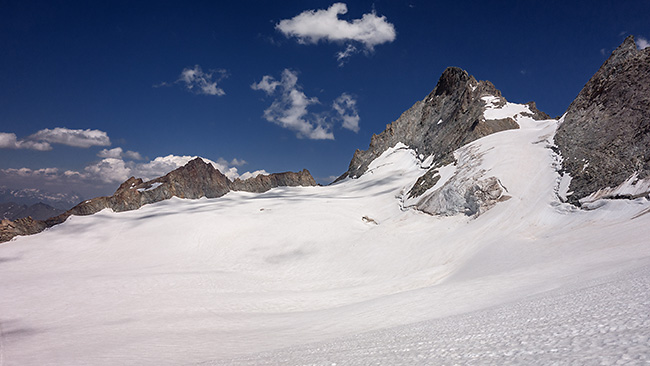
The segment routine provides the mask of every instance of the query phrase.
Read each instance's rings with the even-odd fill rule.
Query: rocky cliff
[[[555,142],[563,159],[563,171],[571,177],[568,201],[578,205],[600,198],[632,197],[649,194],[650,186],[650,48],[638,50],[631,35],[616,49],[589,81],[571,104],[563,117],[555,137]]]
[[[300,172],[288,172],[265,175],[260,174],[255,177],[244,180],[236,179],[231,185],[231,189],[234,191],[244,191],[260,193],[267,191],[272,188],[283,186],[315,186],[316,182],[309,172],[305,169]]]
[[[174,197],[196,199],[203,197],[212,198],[220,197],[231,191],[245,191],[261,193],[280,186],[316,186],[315,181],[307,169],[297,173],[290,172],[261,175],[243,181],[238,179],[233,182],[210,164],[205,162],[200,158],[196,158],[185,165],[161,177],[145,182],[139,178],[132,177],[120,185],[114,194],[108,197],[98,197],[83,202],[62,214],[43,221],[39,220],[34,220],[30,217],[14,221],[4,220],[0,225],[0,242],[6,241],[18,235],[31,235],[63,222],[73,215],[90,215],[107,208],[116,212],[127,211],[137,209],[144,205],[161,201]]]
[[[460,147],[479,138],[499,131],[518,128],[517,123],[511,118],[487,120],[484,116],[487,101],[482,97],[494,97],[494,104],[506,105],[506,101],[490,81],[478,81],[461,68],[449,67],[442,74],[435,88],[424,100],[417,102],[394,122],[388,125],[382,133],[372,136],[369,148],[365,151],[356,150],[347,171],[336,180],[339,181],[347,177],[354,178],[361,176],[367,169],[369,164],[386,150],[400,142],[415,150],[424,157],[433,155],[435,164],[453,159],[452,153]],[[548,119],[548,115],[537,110],[534,103],[528,103],[532,118],[539,119]]]

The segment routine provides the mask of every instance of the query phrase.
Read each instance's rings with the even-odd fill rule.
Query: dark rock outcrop
[[[6,219],[0,220],[0,242],[4,242],[9,240],[16,236],[23,235],[30,235],[38,233],[44,230],[47,226],[45,221],[35,220],[30,217],[22,218],[13,221]]]
[[[588,82],[569,107],[555,137],[555,142],[563,159],[563,170],[572,177],[569,190],[573,192],[568,198],[569,202],[580,205],[580,200],[604,188],[618,186],[634,174],[638,174],[638,179],[647,179],[650,175],[650,48],[638,50],[631,35],[617,48]]]
[[[265,192],[273,188],[283,186],[313,186],[317,185],[314,179],[311,175],[308,170],[305,169],[300,172],[292,172],[276,173],[268,175],[264,175],[260,174],[255,177],[244,180],[236,179],[231,185],[231,189],[234,191],[244,191],[260,193]]]
[[[369,164],[387,149],[400,141],[424,156],[434,155],[434,165],[443,161],[453,159],[452,153],[460,147],[479,138],[499,131],[518,128],[518,124],[513,119],[486,120],[483,114],[487,103],[480,97],[493,96],[500,100],[496,103],[504,105],[506,101],[490,81],[478,81],[461,68],[451,67],[444,71],[432,92],[423,100],[417,102],[394,122],[388,125],[382,133],[372,136],[369,148],[365,151],[357,150],[354,155],[347,171],[336,180],[338,181],[347,177],[354,178],[361,176],[367,169]],[[547,119],[548,115],[537,110],[533,102],[529,104],[534,119]]]
[[[31,235],[63,222],[73,215],[81,216],[94,214],[106,208],[119,212],[138,209],[144,205],[161,201],[174,197],[196,199],[203,197],[212,198],[220,197],[232,190],[255,192],[264,192],[279,186],[314,186],[316,183],[308,170],[304,170],[298,173],[290,172],[262,175],[242,181],[238,179],[232,182],[218,170],[200,158],[196,158],[185,165],[161,177],[145,182],[139,178],[132,177],[121,184],[113,195],[108,197],[98,197],[82,202],[66,212],[43,221],[28,218],[14,221],[3,220],[0,226],[0,242],[6,241],[18,235]]]

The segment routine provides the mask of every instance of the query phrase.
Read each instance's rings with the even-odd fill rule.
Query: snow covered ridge
[[[316,184],[309,171],[277,173],[271,174],[255,174],[244,180],[238,178],[233,181],[216,169],[213,163],[198,157],[162,177],[146,182],[139,178],[132,177],[120,185],[115,194],[109,197],[98,197],[81,203],[60,215],[44,220],[33,220],[29,218],[12,222],[5,220],[0,226],[0,242],[7,241],[18,235],[31,235],[63,222],[73,215],[88,215],[96,213],[106,208],[118,212],[134,210],[146,205],[174,197],[196,199],[203,197],[211,198],[220,197],[231,191],[264,192],[272,188],[282,186],[312,186]]]

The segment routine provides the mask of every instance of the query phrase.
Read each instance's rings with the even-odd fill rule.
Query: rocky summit
[[[197,157],[185,165],[161,177],[146,182],[139,178],[132,177],[122,183],[112,196],[95,198],[82,202],[66,212],[43,221],[35,220],[30,217],[14,221],[3,220],[0,226],[0,242],[7,241],[18,235],[27,235],[34,234],[65,221],[72,215],[90,215],[107,208],[117,212],[128,211],[138,209],[144,205],[161,201],[174,197],[191,199],[220,197],[231,191],[244,191],[261,193],[280,186],[313,186],[317,184],[307,169],[297,173],[289,172],[260,175],[244,180],[237,179],[233,182],[210,164]]]
[[[555,138],[555,142],[563,159],[563,171],[571,177],[568,201],[578,205],[601,198],[631,198],[648,194],[650,190],[650,47],[639,51],[631,35],[616,49],[584,87],[569,107],[562,119]],[[627,189],[620,190],[625,185]]]
[[[417,102],[395,121],[388,125],[384,131],[378,135],[373,135],[368,150],[356,150],[346,172],[337,179],[337,182],[347,177],[356,178],[366,172],[368,165],[386,150],[400,142],[408,146],[424,157],[434,156],[434,164],[453,159],[452,153],[460,147],[481,137],[500,131],[519,128],[517,124],[512,118],[494,119],[487,120],[484,116],[486,102],[482,97],[493,97],[495,105],[505,105],[507,101],[502,96],[500,91],[489,81],[478,81],[466,71],[456,67],[449,67],[442,74],[435,88],[424,100]],[[536,109],[535,103],[531,102],[528,106],[532,117],[536,119],[549,119],[548,115]]]
[[[413,208],[432,214],[446,216],[460,214],[475,216],[509,197],[497,177],[488,175],[479,168],[482,158],[473,148],[460,148],[482,137],[501,131],[520,128],[519,119],[526,119],[534,121],[551,119],[548,115],[538,110],[534,102],[523,104],[508,103],[499,90],[489,81],[479,81],[460,68],[450,67],[443,72],[435,88],[424,100],[417,102],[381,133],[372,137],[369,148],[365,151],[357,150],[354,155],[347,171],[337,179],[356,178],[368,172],[370,163],[390,148],[401,146],[415,151],[424,173],[401,198],[402,208]],[[445,166],[453,166],[455,173],[442,184],[438,184],[441,178],[441,169]]]

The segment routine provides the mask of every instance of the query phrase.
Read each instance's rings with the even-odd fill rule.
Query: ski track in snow
[[[581,211],[559,201],[556,190],[559,179],[551,150],[544,144],[553,135],[557,122],[518,118],[521,128],[490,135],[465,146],[481,156],[479,169],[500,179],[511,197],[474,219],[465,216],[433,217],[414,210],[401,210],[399,199],[424,172],[414,151],[401,144],[376,159],[362,177],[326,187],[277,188],[263,194],[232,192],[218,199],[181,200],[176,198],[117,214],[106,210],[90,216],[76,216],[44,232],[0,245],[0,360],[6,365],[236,365],[279,364],[314,365],[509,364],[647,364],[649,352],[650,224],[648,199],[605,201],[592,211]]]
[[[650,364],[650,265],[635,270],[584,284],[579,288],[554,291],[520,301],[471,313],[365,333],[324,343],[306,345],[228,360],[204,363],[200,365],[240,366],[245,365],[510,365],[635,365]]]

